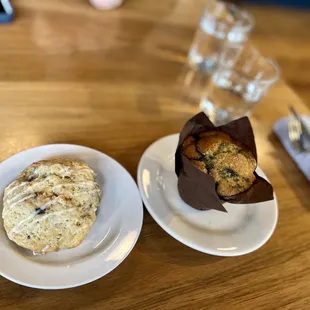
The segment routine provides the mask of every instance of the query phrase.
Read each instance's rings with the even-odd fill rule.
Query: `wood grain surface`
[[[0,72],[0,161],[31,147],[51,143],[75,143],[95,148],[115,158],[135,177],[139,158],[148,145],[158,138],[179,131],[184,122],[198,110],[197,104],[186,100],[186,88],[176,86],[204,1],[180,0],[127,0],[122,8],[111,12],[100,12],[90,7],[86,0],[26,0],[15,0],[17,17],[14,23],[1,27]],[[275,121],[288,114],[288,105],[293,104],[301,113],[310,113],[299,97],[281,80],[260,103],[251,119],[255,133],[260,163],[274,187],[279,201],[279,219],[276,231],[268,243],[256,252],[241,257],[227,258],[210,256],[193,250],[178,242],[162,230],[145,211],[143,230],[133,251],[123,263],[108,275],[90,284],[74,289],[48,291],[26,288],[0,277],[0,310],[23,309],[98,309],[155,310],[178,309],[310,309],[310,207],[309,184],[272,133],[272,127]],[[268,40],[271,51],[274,43],[276,56],[286,51],[272,34]],[[264,46],[264,38],[257,34],[255,40]]]
[[[265,55],[276,59],[282,70],[282,75],[289,84],[298,94],[304,101],[304,102],[310,109],[310,42],[309,38],[310,20],[310,10],[299,10],[291,8],[279,7],[273,7],[267,6],[263,7],[245,6],[253,15],[255,19],[255,27],[251,37],[257,46]]]

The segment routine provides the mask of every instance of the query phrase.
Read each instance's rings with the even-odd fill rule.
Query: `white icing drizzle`
[[[5,198],[11,193],[18,188],[19,188],[28,184],[31,184],[28,182],[23,182],[15,186],[12,186],[19,181],[14,181],[9,185],[8,189],[4,198]],[[83,170],[87,170],[91,172],[93,171],[89,168],[87,167],[66,167],[61,170],[60,169],[60,174],[62,174],[66,172],[69,173],[73,170],[79,170],[79,171]],[[49,179],[54,176],[50,176],[37,183],[32,184],[34,185],[38,185],[43,183],[49,180]],[[23,192],[9,200],[8,199],[8,203],[9,203],[17,198],[15,197],[19,197],[21,196]],[[88,184],[92,184],[95,182],[91,181],[87,181],[89,182],[80,182],[81,185],[83,183]],[[31,178],[33,175],[29,177]],[[75,184],[80,184],[78,183],[77,183]]]
[[[93,173],[93,172],[90,168],[86,166],[81,166],[83,167],[66,167],[62,168],[59,172],[61,174],[69,174],[74,171],[77,170],[79,171],[86,170]]]
[[[46,209],[46,207],[51,205],[60,198],[58,197],[56,197],[52,199],[47,202],[39,207],[39,209],[44,210]]]
[[[11,229],[8,235],[9,239],[12,240],[13,234],[13,233],[17,233],[21,231],[22,229],[21,227],[23,223],[24,223],[30,220],[35,217],[38,213],[38,211],[37,211],[33,213],[29,216],[23,220],[20,221],[16,226]]]
[[[10,186],[6,192],[6,195],[3,197],[5,198],[12,192],[18,188],[19,188],[29,183],[27,182],[23,182],[13,187]],[[11,186],[13,184],[12,182]]]
[[[48,177],[43,180],[39,182],[32,184],[31,185],[28,189],[21,192],[17,195],[16,195],[12,198],[7,200],[8,204],[9,203],[22,196],[29,193],[35,184],[37,186],[49,180],[51,178],[49,177]],[[21,184],[11,189],[13,190],[22,185],[24,186],[29,184],[31,183],[26,182],[22,182]],[[5,197],[4,198],[4,199],[8,196],[9,192],[7,192]]]
[[[69,183],[64,183],[55,185],[52,189],[53,190],[57,188],[60,188],[64,186],[77,186],[86,188],[89,186],[96,184],[94,181],[87,181],[83,182]],[[7,199],[7,203],[10,203],[15,200],[29,193],[31,189],[32,188],[28,188],[28,189],[23,191],[16,195],[12,198],[11,199]],[[18,200],[10,205],[10,208],[6,211],[8,211],[16,205],[21,202],[29,198],[35,197],[36,196],[35,194],[31,194],[31,195],[21,198],[23,199]],[[42,181],[35,184],[38,185],[45,182],[47,180],[46,179]],[[29,183],[25,182],[22,182],[24,183],[23,185],[27,184]],[[3,198],[5,199],[8,194],[7,192],[7,195]],[[22,185],[21,183],[18,187]],[[15,187],[16,189],[17,187],[17,186]],[[89,191],[92,192],[94,191]]]
[[[34,252],[35,251],[32,252],[34,256],[38,256],[43,255],[46,253],[42,253]]]
[[[27,219],[22,220],[11,229],[8,235],[9,239],[12,240],[13,234],[14,233],[19,233],[24,229],[22,226],[23,223],[32,219],[37,216],[40,210],[36,211],[26,218]],[[71,212],[77,209],[75,208],[67,208],[69,209],[58,211],[52,212],[48,214],[42,216],[34,222],[40,222],[51,216],[57,216],[62,214],[66,212]],[[53,202],[51,201],[40,207],[40,209],[42,209],[48,205],[46,204],[50,204]]]
[[[31,195],[24,197],[17,201],[13,203],[9,206],[9,208],[3,210],[3,214],[2,217],[15,206],[20,203],[30,198],[32,198],[36,196],[35,194],[31,194]]]
[[[85,182],[67,183],[58,184],[54,186],[53,186],[52,190],[65,186],[76,186],[85,187],[83,188],[90,186],[90,185],[94,185],[96,183],[93,181],[85,181]],[[12,199],[8,199],[7,202],[7,203],[11,203],[13,201],[17,198],[21,197],[24,195],[29,193],[31,189],[31,187],[27,190],[23,191],[17,195],[15,195]],[[39,185],[45,182],[46,180],[46,179],[44,180],[39,182],[34,185]],[[11,206],[16,204],[14,203]],[[26,184],[28,184],[27,182]]]
[[[42,253],[44,253],[48,250],[49,246],[50,245],[46,245],[42,250]]]
[[[16,180],[12,182],[7,188],[9,189],[10,188],[17,183],[18,183],[18,180]]]
[[[29,193],[29,191],[22,191],[22,192],[16,195],[12,198],[11,199],[7,199],[7,203],[12,203],[10,202],[14,201],[19,198],[23,196],[24,196],[24,195]]]
[[[65,167],[63,168],[59,171],[59,175],[60,173],[61,175],[67,173],[69,173],[69,169],[71,169],[69,167]]]
[[[51,216],[57,216],[62,214],[66,212],[71,212],[75,210],[77,210],[77,208],[70,208],[63,210],[59,211],[55,211],[42,216],[35,221],[40,222]]]
[[[80,170],[87,170],[91,172],[93,172],[93,170],[87,166],[82,166],[78,167],[70,168],[72,169],[75,170],[73,169]]]
[[[32,189],[34,185],[38,186],[43,183],[48,181],[53,175],[46,178],[39,182],[35,183],[34,183],[26,190],[21,191],[21,192],[10,199],[7,199],[7,203],[9,204],[13,202],[8,209],[4,210],[3,209],[2,218],[4,218],[4,215],[14,207],[20,203],[30,198],[32,198],[36,196],[36,194],[31,194],[27,196],[23,196],[31,192]],[[95,184],[97,183],[93,181],[86,181],[84,182],[68,183],[58,184],[54,186],[52,190],[63,187],[64,186],[78,186],[84,188],[86,188]],[[15,190],[19,188],[27,185],[31,183],[27,182],[23,182],[17,185],[12,187],[12,185],[15,185],[17,181],[13,181],[9,186],[5,196],[4,195],[4,199],[11,193]],[[81,166],[83,167],[67,167],[63,168],[60,170],[60,174],[63,174],[65,172],[70,174],[71,171],[77,170],[81,171],[82,170],[87,170],[93,173],[93,172],[90,168],[86,166]],[[93,190],[87,192],[89,193],[93,193],[100,192],[100,189],[95,189]],[[20,200],[14,201],[17,199],[18,199]],[[21,197],[24,197],[20,199],[19,198]]]
[[[68,183],[64,183],[58,184],[53,187],[53,189],[61,187],[74,186],[82,187],[86,188],[92,185],[97,184],[93,181],[86,181],[84,182]]]
[[[13,227],[9,233],[9,237],[11,240],[10,235],[11,237],[13,232],[18,232],[21,225],[28,220],[32,219],[33,218],[38,214],[40,210],[36,210],[38,211],[34,211],[30,216],[29,215],[26,219],[22,220],[17,224]],[[58,198],[59,197],[55,197],[55,198],[40,206],[38,209],[45,210],[47,206],[48,206],[54,203]]]

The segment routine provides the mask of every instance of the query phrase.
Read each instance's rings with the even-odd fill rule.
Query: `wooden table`
[[[181,70],[204,1],[180,0],[127,0],[122,8],[111,12],[100,12],[91,8],[85,0],[16,1],[17,17],[13,25],[1,26],[0,115],[0,160],[5,159],[16,153],[31,147],[49,143],[72,143],[90,146],[106,153],[118,160],[135,177],[139,159],[146,147],[158,138],[178,131],[184,122],[197,110],[197,106],[181,101],[175,82]],[[289,87],[282,80],[272,90],[257,108],[251,120],[255,131],[260,164],[274,186],[279,202],[279,221],[275,233],[266,245],[254,253],[234,258],[213,257],[193,250],[175,240],[162,230],[146,212],[142,232],[134,250],[120,266],[108,275],[90,284],[77,288],[58,291],[46,291],[22,287],[3,278],[0,279],[0,310],[21,309],[122,309],[131,310],[146,309],[310,309],[310,211],[309,184],[272,133],[272,126],[277,119],[288,114],[288,105],[293,103],[299,112],[310,113]]]
[[[276,58],[282,70],[282,75],[289,84],[298,94],[304,101],[306,105],[310,108],[310,42],[309,38],[310,18],[310,10],[292,8],[277,6],[273,7],[269,6],[259,6],[247,5],[246,8],[250,10],[255,19],[255,27],[250,37],[254,40],[256,45],[264,54],[270,57]]]

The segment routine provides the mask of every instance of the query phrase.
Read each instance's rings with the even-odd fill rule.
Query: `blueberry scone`
[[[222,197],[227,197],[235,195],[245,191],[252,186],[256,179],[254,174],[257,164],[253,155],[247,147],[239,142],[234,140],[228,135],[219,131],[208,131],[192,136],[188,136],[184,141],[182,147],[182,152],[191,162],[195,166],[203,172],[212,176],[215,182],[218,195]]]
[[[3,210],[2,215],[6,232],[9,239],[13,241],[18,245],[37,253],[43,253],[59,251],[61,249],[67,249],[76,247],[82,242],[90,230],[96,219],[96,211],[99,206],[101,193],[98,185],[95,180],[95,176],[93,170],[83,162],[67,159],[60,158],[58,159],[45,160],[33,163],[20,174],[18,178],[5,189],[3,201]]]

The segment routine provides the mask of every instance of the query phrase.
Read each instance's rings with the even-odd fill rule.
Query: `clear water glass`
[[[232,4],[228,4],[221,1],[208,0],[207,2],[194,39],[188,55],[188,62],[190,66],[208,74],[215,68],[217,63],[219,54],[226,41],[230,41],[230,57],[234,58],[243,43],[247,41],[248,36],[253,27],[253,19],[247,11],[239,9],[238,7]]]
[[[279,76],[279,70],[277,64],[273,61],[262,56],[258,50],[251,46],[243,46],[235,60],[231,61],[229,54],[229,49],[223,50],[219,58],[218,68],[213,73],[207,85],[205,93],[202,97],[200,103],[200,109],[203,110],[216,125],[220,125],[243,116],[249,116],[254,108],[259,102],[269,89],[277,80]]]

